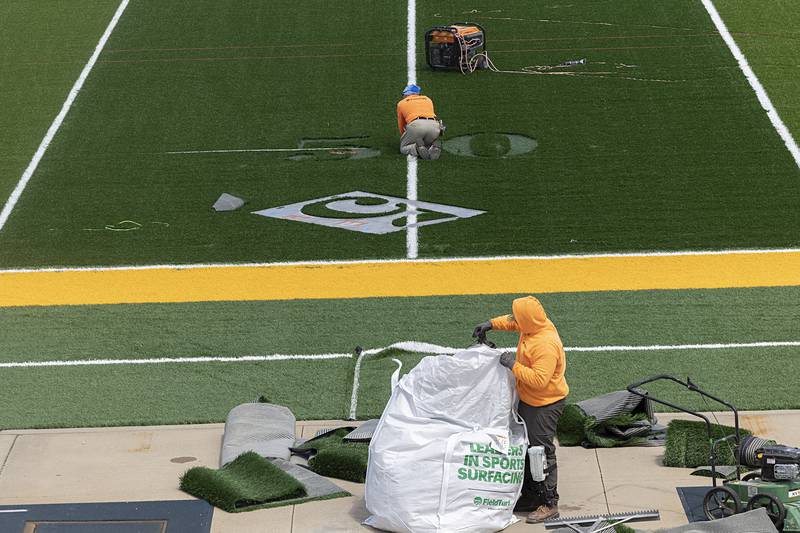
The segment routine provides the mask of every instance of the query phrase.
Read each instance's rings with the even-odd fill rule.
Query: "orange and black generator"
[[[459,70],[463,72],[470,72],[476,68],[486,68],[486,34],[484,28],[475,23],[457,22],[448,26],[437,26],[427,31],[425,35],[425,47],[427,63],[433,70]]]

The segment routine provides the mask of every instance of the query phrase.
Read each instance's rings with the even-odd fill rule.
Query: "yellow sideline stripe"
[[[21,306],[171,302],[230,301],[486,294],[570,292],[624,290],[783,286],[800,285],[800,252],[642,256],[570,257],[555,258],[400,262],[337,264],[239,266],[105,270],[80,270],[25,272],[0,272],[0,307]]]

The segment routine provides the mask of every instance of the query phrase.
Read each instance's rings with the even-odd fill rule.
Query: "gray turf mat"
[[[295,417],[287,407],[264,403],[248,403],[237,406],[229,412],[226,421],[220,460],[220,465],[225,465],[246,451],[253,451],[264,457],[288,460],[291,454],[289,448],[295,444]]]
[[[371,439],[378,425],[379,419],[370,419],[361,424],[360,426],[346,435],[343,440],[361,442],[372,440]]]
[[[270,459],[271,462],[302,483],[306,490],[307,495],[304,499],[314,499],[328,497],[332,497],[336,495],[347,496],[351,494],[326,478],[315,473],[303,467],[281,459]]]

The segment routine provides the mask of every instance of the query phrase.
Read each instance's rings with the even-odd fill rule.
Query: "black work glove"
[[[486,332],[492,329],[491,322],[485,322],[476,326],[473,332],[472,336],[476,338],[481,339],[485,338]]]
[[[516,362],[516,353],[513,351],[509,351],[502,353],[499,360],[500,364],[508,368],[509,370],[512,369]]]

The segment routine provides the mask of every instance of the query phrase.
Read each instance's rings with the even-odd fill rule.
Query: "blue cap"
[[[421,90],[421,89],[418,85],[414,84],[408,84],[404,89],[402,93],[405,97],[406,96],[414,94],[420,94]]]

